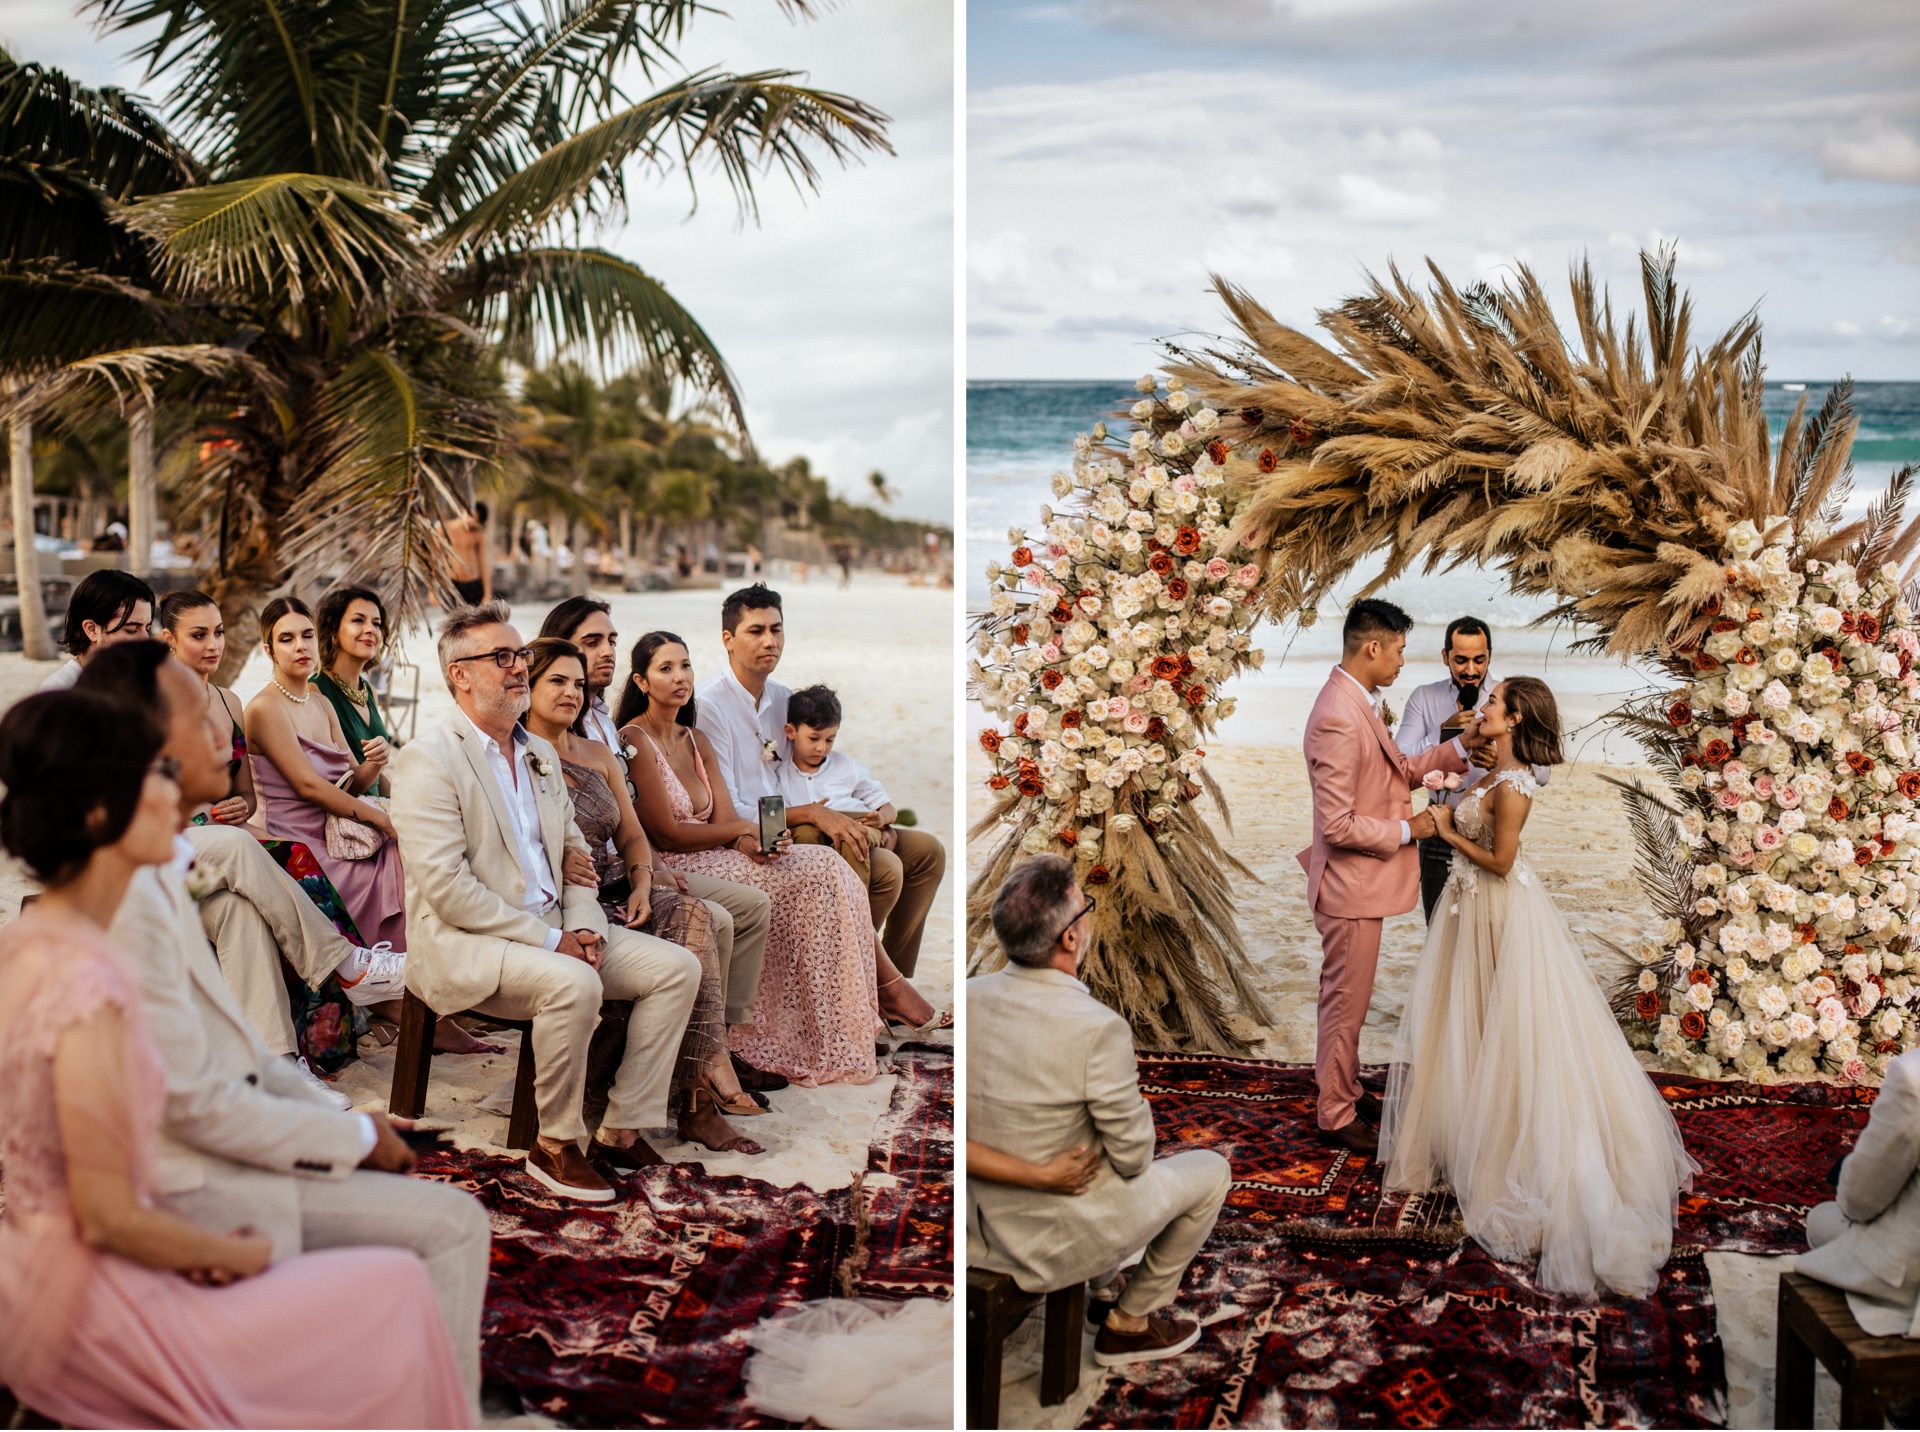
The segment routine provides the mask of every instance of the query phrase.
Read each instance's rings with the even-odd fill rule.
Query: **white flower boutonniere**
[[[623,743],[618,749],[618,753],[623,761],[630,762],[638,756],[638,749],[630,743]]]
[[[763,762],[770,765],[778,763],[780,759],[775,741],[763,737],[761,745],[761,758]]]
[[[552,773],[551,765],[544,756],[529,751],[526,761],[536,778],[538,788],[543,795],[549,792],[548,779]]]
[[[185,888],[191,899],[197,904],[204,902],[213,891],[215,881],[211,873],[200,868],[197,861],[189,865],[184,875]]]

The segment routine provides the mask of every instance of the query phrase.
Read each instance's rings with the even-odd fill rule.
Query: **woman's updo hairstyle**
[[[669,644],[687,645],[685,641],[674,633],[658,629],[639,638],[631,652],[629,676],[622,690],[614,718],[616,727],[624,727],[648,710],[649,698],[639,688],[638,679],[644,677],[650,666],[652,658],[662,646]],[[691,694],[675,720],[678,725],[690,728],[696,726],[697,702]]]
[[[279,620],[290,613],[300,614],[312,622],[313,613],[310,607],[300,598],[292,596],[282,596],[272,599],[262,610],[259,617],[260,639],[263,645],[271,646],[273,631]]]
[[[1541,679],[1525,676],[1507,677],[1501,684],[1505,708],[1510,718],[1517,718],[1520,724],[1513,734],[1512,747],[1515,759],[1529,766],[1553,766],[1563,763],[1561,720],[1555,699],[1549,687]]]
[[[162,729],[147,713],[91,691],[71,690],[35,694],[15,704],[0,720],[0,781],[6,788],[0,803],[0,843],[44,882],[51,883],[74,874],[98,848],[113,844],[125,833],[138,806],[147,771],[163,746]]]
[[[218,612],[218,605],[212,597],[199,590],[188,589],[170,592],[161,599],[158,610],[159,625],[167,632],[177,632],[181,622],[188,613],[212,606]]]

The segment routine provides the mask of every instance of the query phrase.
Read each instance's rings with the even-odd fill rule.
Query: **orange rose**
[[[1089,870],[1085,878],[1085,884],[1092,886],[1099,886],[1110,882],[1112,876],[1107,866],[1103,864],[1095,864]]]
[[[1042,671],[1040,679],[1043,686],[1049,691],[1057,689],[1064,681],[1064,674],[1056,668],[1048,668]]]
[[[1667,713],[1670,723],[1675,727],[1681,727],[1687,724],[1692,718],[1692,710],[1689,703],[1684,700],[1678,700],[1669,707]]]
[[[1874,843],[1868,842],[1856,847],[1853,858],[1856,865],[1863,867],[1871,863],[1876,858],[1877,848]]]
[[[1836,821],[1841,821],[1846,819],[1849,813],[1849,809],[1845,801],[1836,796],[1830,800],[1827,812],[1829,818]]]
[[[1165,584],[1166,593],[1170,599],[1177,602],[1184,601],[1189,594],[1190,588],[1186,580],[1180,577],[1172,577]]]
[[[988,779],[986,783],[990,789],[997,791],[1006,789],[1011,783],[1008,777],[996,773]]]
[[[1179,659],[1170,655],[1163,655],[1154,658],[1150,667],[1151,675],[1159,680],[1170,681],[1180,675]]]
[[[1061,713],[1061,723],[1064,728],[1076,728],[1082,725],[1083,717],[1083,711],[1077,707]]]
[[[1174,571],[1175,564],[1173,558],[1165,550],[1159,550],[1154,552],[1149,556],[1147,566],[1155,573],[1164,576]]]
[[[1707,1024],[1704,1016],[1699,1010],[1689,1010],[1681,1017],[1680,1026],[1682,1031],[1689,1039],[1700,1039],[1706,1034]]]
[[[1014,566],[1024,568],[1034,562],[1033,554],[1030,548],[1023,545],[1012,550],[1011,559]]]
[[[986,727],[980,734],[979,740],[982,747],[988,754],[994,754],[998,752],[1002,743],[1002,736],[998,729],[993,727]]]
[[[1258,461],[1260,472],[1265,473],[1272,473],[1277,469],[1278,457],[1272,448],[1263,448],[1260,453]]]
[[[1205,703],[1207,696],[1205,687],[1197,683],[1187,688],[1185,698],[1189,705],[1198,706]]]
[[[1688,981],[1689,985],[1708,984],[1712,983],[1713,977],[1711,971],[1703,967],[1695,966],[1688,972]]]
[[[1312,440],[1314,430],[1305,420],[1296,419],[1289,423],[1289,438],[1296,445],[1304,445]]]
[[[1896,779],[1896,787],[1905,798],[1912,799],[1920,799],[1920,771],[1909,770],[1899,775]]]
[[[1154,715],[1149,721],[1145,734],[1149,741],[1159,741],[1166,733],[1166,726],[1163,718]]]
[[[1218,439],[1214,439],[1207,444],[1205,450],[1211,461],[1217,465],[1224,465],[1227,457],[1227,449],[1224,443]]]
[[[1183,556],[1190,555],[1198,550],[1201,539],[1196,529],[1184,525],[1177,531],[1172,547],[1173,551]]]
[[[1656,992],[1644,991],[1636,995],[1635,1008],[1640,1017],[1646,1020],[1652,1020],[1658,1017],[1661,1007],[1660,999]]]
[[[1863,775],[1873,771],[1875,762],[1861,751],[1849,751],[1846,757],[1847,764],[1855,773]]]
[[[1016,644],[1024,644],[1028,642],[1030,635],[1030,627],[1024,623],[1014,625],[1012,629],[1012,634]]]
[[[1071,848],[1077,845],[1078,835],[1076,830],[1070,827],[1057,831],[1057,837],[1061,843]]]
[[[1039,796],[1044,791],[1044,783],[1036,776],[1022,776],[1017,784],[1017,789],[1022,796],[1029,797]]]
[[[1861,613],[1858,618],[1856,634],[1862,642],[1873,643],[1879,640],[1881,633],[1881,626],[1878,617],[1871,613]]]
[[[1707,743],[1703,754],[1704,760],[1711,765],[1723,764],[1733,756],[1733,750],[1725,740],[1717,738]]]

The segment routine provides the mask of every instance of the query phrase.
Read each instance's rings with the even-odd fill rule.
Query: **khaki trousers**
[[[281,868],[248,830],[234,826],[189,826],[185,833],[195,852],[189,888],[210,891],[200,902],[200,920],[242,1009],[271,1052],[284,1055],[296,1052],[297,1046],[280,961],[282,956],[314,990],[355,950],[304,892]]]
[[[615,925],[609,932],[599,970],[567,955],[525,945],[509,945],[503,959],[499,990],[474,1008],[482,1014],[532,1021],[536,1103],[542,1137],[576,1143],[586,1136],[582,1105],[592,1035],[604,1000],[632,1000],[624,1051],[610,1091],[604,1123],[614,1129],[660,1128],[668,1124],[668,1088],[700,980],[700,961],[686,948]],[[547,919],[557,928],[557,909]]]
[[[692,894],[706,904],[714,919],[728,1025],[743,1025],[753,1023],[754,1004],[764,961],[772,908],[771,896],[755,887],[693,872],[681,872]],[[661,875],[655,873],[655,889],[663,888]]]
[[[1185,1270],[1211,1233],[1232,1182],[1229,1162],[1212,1150],[1188,1150],[1156,1160],[1131,1185],[1143,1204],[1142,1212],[1152,1209],[1157,1217],[1170,1215],[1150,1240],[1119,1301],[1119,1308],[1130,1316],[1142,1316],[1174,1301]],[[1111,1282],[1112,1274],[1097,1281]]]
[[[842,855],[868,890],[871,917],[891,962],[904,975],[911,976],[916,967],[926,919],[943,878],[946,860],[945,848],[935,836],[912,828],[895,827],[897,851],[873,846],[864,861]],[[831,844],[819,827],[804,823],[793,828],[792,835],[796,844]]]

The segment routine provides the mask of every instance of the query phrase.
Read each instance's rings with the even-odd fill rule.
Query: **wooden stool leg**
[[[507,1146],[514,1149],[529,1149],[539,1131],[538,1114],[535,1096],[535,1066],[532,1029],[523,1031],[508,1129]]]
[[[1040,1387],[1040,1402],[1046,1406],[1056,1405],[1066,1400],[1079,1385],[1086,1287],[1083,1281],[1070,1286],[1048,1294],[1044,1308],[1043,1357]]]
[[[998,1427],[1002,1368],[1002,1340],[993,1316],[992,1299],[971,1293],[968,1297],[966,1354],[967,1374],[965,1424],[968,1429],[992,1429]]]
[[[403,998],[389,1106],[390,1113],[398,1117],[417,1118],[423,1111],[430,1074],[436,1016],[423,1000],[410,991]]]
[[[1879,1432],[1886,1425],[1885,1408],[1882,1400],[1873,1390],[1858,1385],[1856,1380],[1843,1383],[1840,1390],[1839,1427],[1849,1429],[1865,1429],[1869,1432]]]
[[[1788,1285],[1782,1278],[1780,1306],[1778,1312],[1774,1427],[1779,1428],[1811,1427],[1813,1423],[1815,1363],[1812,1351],[1790,1324],[1786,1305]]]

